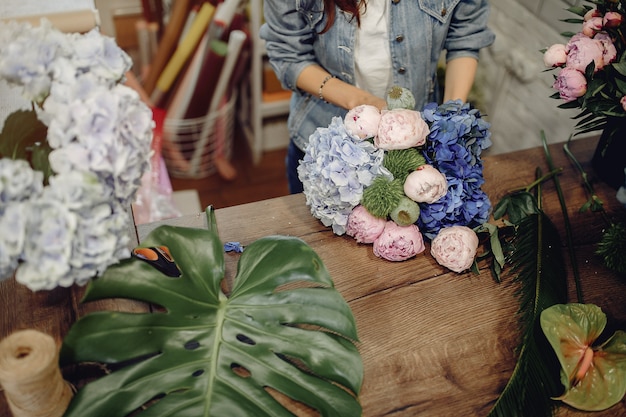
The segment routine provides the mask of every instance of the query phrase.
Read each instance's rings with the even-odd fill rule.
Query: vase
[[[592,166],[599,179],[616,189],[624,185],[625,181],[624,169],[626,168],[626,117],[613,117],[607,119],[607,124],[601,135],[592,159]]]

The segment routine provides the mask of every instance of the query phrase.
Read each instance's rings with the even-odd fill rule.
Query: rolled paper
[[[100,19],[98,11],[94,9],[81,10],[53,13],[38,15],[19,16],[1,19],[4,21],[14,20],[20,22],[25,22],[29,23],[33,26],[39,26],[42,18],[45,18],[50,21],[53,27],[63,32],[69,33],[73,32],[84,33],[100,25]]]
[[[0,342],[0,384],[4,390],[8,405],[14,417],[62,417],[68,406],[73,395],[70,385],[63,379],[58,362],[59,350],[55,341],[51,336],[36,330],[28,329],[14,332]]]

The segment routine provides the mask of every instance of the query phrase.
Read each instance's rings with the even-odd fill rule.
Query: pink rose
[[[595,64],[595,72],[604,67],[604,48],[602,43],[579,33],[572,37],[566,46],[567,54],[567,59],[566,66],[573,69],[576,69],[584,73],[589,63],[594,62]]]
[[[382,234],[373,242],[373,251],[376,256],[391,261],[402,261],[410,258],[424,251],[425,247],[422,235],[417,226],[413,224],[408,226],[400,226],[392,221],[387,221]]]
[[[435,202],[446,195],[448,187],[447,180],[444,175],[431,165],[426,164],[419,167],[407,176],[404,185],[404,191],[405,195],[414,201],[431,204]]]
[[[364,243],[371,244],[379,237],[385,227],[386,219],[376,217],[369,213],[363,205],[357,205],[348,216],[346,228],[346,234],[355,238],[358,243]]]
[[[614,61],[617,57],[617,51],[615,46],[611,38],[608,34],[602,32],[597,34],[594,38],[595,41],[600,42],[603,50],[603,61],[604,65],[607,65]]]
[[[624,96],[620,99],[620,103],[622,107],[624,110],[625,112],[626,110],[626,96]]]
[[[544,63],[546,67],[559,67],[564,65],[567,59],[566,48],[564,44],[554,44],[549,47],[544,53],[543,57]]]
[[[431,254],[439,264],[455,272],[459,273],[471,267],[477,251],[479,241],[475,232],[467,226],[452,226],[441,229],[437,235],[432,241],[431,246]]]
[[[609,11],[604,15],[603,20],[603,26],[609,28],[616,28],[620,26],[623,20],[623,16],[618,12],[613,12]]]
[[[418,111],[400,108],[389,110],[382,110],[381,117],[377,135],[374,139],[374,145],[379,148],[388,150],[403,149],[407,149],[412,147],[421,146],[425,143],[426,138],[430,132],[428,125],[423,119]]]
[[[590,38],[594,36],[598,32],[602,29],[603,21],[602,17],[593,17],[583,23],[582,29],[582,33]]]
[[[560,98],[568,102],[572,101],[579,97],[583,96],[587,90],[587,82],[583,73],[577,70],[566,67],[566,68],[561,69],[553,84],[553,88],[559,91]]]
[[[351,135],[361,139],[375,137],[378,131],[381,115],[380,111],[376,106],[370,105],[360,105],[350,110],[349,110],[344,119],[344,124],[346,129]]]

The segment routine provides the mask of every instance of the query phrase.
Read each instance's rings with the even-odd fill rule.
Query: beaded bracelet
[[[337,78],[333,75],[330,75],[330,74],[326,76],[322,82],[319,87],[318,94],[319,99],[324,101],[324,102],[328,103],[324,98],[322,92],[323,88],[328,81],[333,78]]]

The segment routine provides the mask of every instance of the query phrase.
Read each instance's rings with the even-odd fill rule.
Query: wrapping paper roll
[[[100,18],[97,10],[88,9],[82,10],[39,15],[19,16],[1,20],[6,21],[14,20],[20,22],[27,22],[34,26],[38,26],[42,18],[48,19],[54,27],[63,32],[69,33],[72,32],[84,33],[100,25]]]
[[[34,330],[29,329],[15,332],[4,339],[0,342],[0,382],[12,413],[14,417],[62,417],[69,404],[73,394],[70,386],[63,378],[58,363],[59,350],[53,338],[47,334]]]

